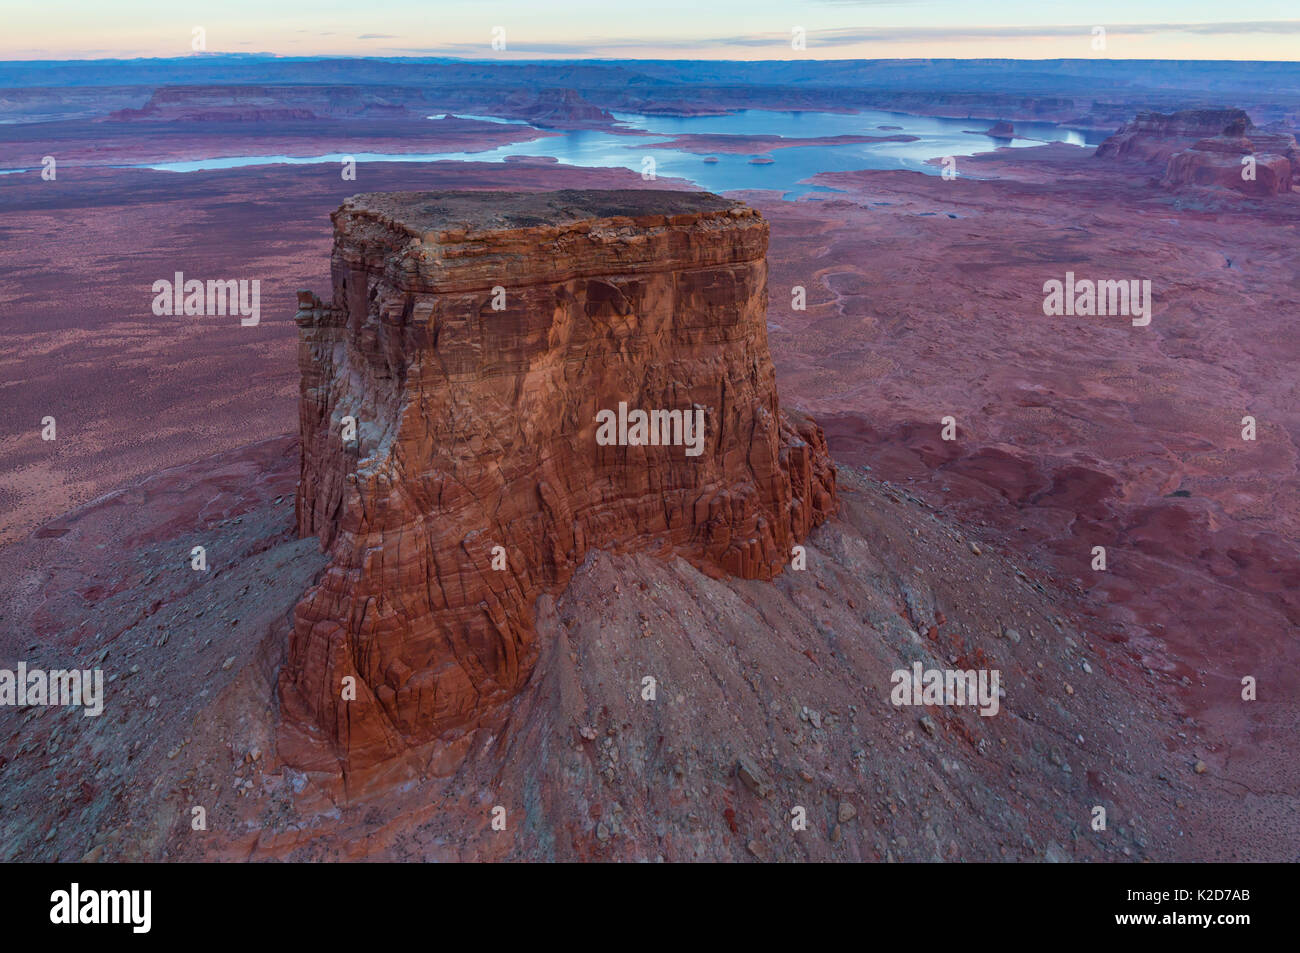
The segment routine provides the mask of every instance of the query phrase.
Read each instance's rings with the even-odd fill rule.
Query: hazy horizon
[[[99,56],[78,56],[62,58],[0,58],[0,65],[25,64],[122,63],[200,61],[216,61],[224,58],[280,60],[284,61],[345,60],[402,61],[414,63],[441,63],[485,64],[503,62],[509,65],[581,63],[611,63],[631,62],[654,63],[687,62],[729,64],[794,63],[820,59],[813,57],[775,57],[756,59],[608,56],[521,56],[504,60],[490,57],[440,55],[279,53],[270,51],[212,51],[177,55]],[[1083,63],[1101,62],[1168,63],[1190,62],[1223,63],[1300,64],[1299,59],[1186,58],[1081,56],[1069,57],[1055,56],[1033,57],[996,56],[899,56],[895,57],[849,57],[819,58],[827,63],[903,63],[1052,62]]]
[[[1294,62],[1300,59],[1300,24],[1294,3],[1269,0],[1251,6],[1249,20],[1224,20],[1222,4],[1165,0],[1100,0],[1080,15],[1068,5],[1002,0],[976,6],[960,0],[811,0],[779,3],[774,0],[722,0],[708,7],[678,1],[617,9],[602,0],[574,0],[556,12],[515,0],[486,0],[469,9],[429,9],[411,0],[400,0],[358,8],[284,0],[272,6],[250,0],[231,0],[218,8],[124,0],[110,7],[63,1],[7,12],[7,34],[0,42],[0,61],[42,61],[169,58],[194,52],[303,57],[452,57],[474,60],[718,60],[722,61],[900,59],[1072,59],[1254,61]]]

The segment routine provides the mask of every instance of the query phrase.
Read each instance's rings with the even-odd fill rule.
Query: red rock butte
[[[297,495],[298,532],[317,537],[331,561],[296,608],[288,662],[281,676],[283,757],[306,770],[343,773],[351,788],[367,779],[421,771],[421,749],[482,720],[525,685],[538,655],[533,608],[539,594],[559,592],[594,550],[678,555],[713,573],[768,580],[781,571],[796,544],[836,509],[835,475],[821,430],[810,419],[780,412],[765,327],[768,223],[748,206],[704,192],[622,191],[377,193],[351,197],[334,214],[333,303],[299,294],[301,471]],[[651,411],[704,411],[704,452],[692,457],[679,445],[600,445],[597,413],[620,405]],[[344,441],[346,417],[355,421],[355,439]]]
[[[1145,110],[1098,146],[1095,156],[1102,159],[1123,159],[1151,163],[1166,163],[1161,184],[1172,189],[1193,186],[1226,188],[1254,196],[1276,196],[1290,193],[1300,174],[1300,150],[1293,135],[1283,132],[1269,132],[1255,127],[1247,113],[1240,109],[1204,109],[1165,114]],[[1244,157],[1252,157],[1251,163],[1244,163]]]

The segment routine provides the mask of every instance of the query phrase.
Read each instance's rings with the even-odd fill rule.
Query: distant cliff
[[[317,120],[331,117],[357,119],[408,118],[419,115],[408,110],[406,91],[391,87],[217,85],[165,86],[155,90],[143,107],[116,110],[108,115],[113,121],[270,122]]]
[[[1270,196],[1289,193],[1300,174],[1300,156],[1295,138],[1288,134],[1266,133],[1258,129],[1231,125],[1221,135],[1201,140],[1170,157],[1161,183],[1168,187],[1198,186],[1227,188],[1253,195]]]
[[[501,115],[526,120],[536,125],[544,127],[551,123],[569,124],[575,122],[584,123],[591,122],[604,124],[613,121],[613,114],[591,103],[576,91],[569,89],[542,88],[533,93],[520,92],[508,97],[503,103],[499,111]]]
[[[1277,132],[1266,132],[1254,126],[1247,112],[1239,109],[1192,110],[1169,114],[1143,112],[1100,145],[1095,156],[1102,159],[1125,159],[1165,165],[1161,184],[1168,188],[1199,187],[1220,187],[1254,195],[1275,195],[1289,193],[1300,171],[1300,156],[1294,136]]]
[[[1188,110],[1167,114],[1149,111],[1139,112],[1135,119],[1125,124],[1097,148],[1096,157],[1100,159],[1129,159],[1163,164],[1175,153],[1190,146],[1198,140],[1219,135],[1226,127],[1235,123],[1250,125],[1250,118],[1243,109],[1219,109],[1215,110]]]

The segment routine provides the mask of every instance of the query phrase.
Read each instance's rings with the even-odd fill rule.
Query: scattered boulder
[[[766,773],[753,761],[743,755],[738,761],[736,767],[736,775],[751,791],[761,798],[768,797],[772,789],[772,782]]]

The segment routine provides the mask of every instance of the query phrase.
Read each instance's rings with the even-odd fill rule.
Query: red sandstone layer
[[[1174,153],[1204,138],[1219,135],[1226,127],[1235,123],[1250,123],[1250,117],[1241,109],[1205,109],[1201,110],[1185,110],[1169,114],[1147,111],[1141,112],[1131,121],[1125,124],[1097,148],[1096,157],[1102,159],[1124,159],[1163,164]]]
[[[1245,111],[1239,109],[1189,110],[1167,115],[1145,111],[1098,146],[1096,157],[1166,164],[1160,184],[1177,190],[1188,186],[1225,188],[1252,195],[1273,196],[1289,193],[1300,166],[1300,155],[1293,135],[1256,129]]]
[[[1300,165],[1300,157],[1294,137],[1251,133],[1250,137],[1225,131],[1223,135],[1199,141],[1189,148],[1171,156],[1161,183],[1171,187],[1196,186],[1226,188],[1257,196],[1274,196],[1289,193]]]
[[[289,717],[321,726],[347,770],[367,769],[476,719],[520,689],[537,659],[532,606],[540,593],[559,591],[592,548],[649,549],[677,553],[712,571],[765,580],[779,572],[797,541],[835,509],[834,475],[820,431],[811,421],[781,417],[766,337],[766,222],[753,210],[709,193],[619,192],[377,194],[352,198],[334,215],[333,305],[300,296],[303,461],[298,504],[299,532],[318,536],[331,555],[330,569],[300,604],[283,687]],[[700,416],[705,432],[701,445],[601,445],[598,415],[621,407]],[[340,697],[347,678],[355,680],[356,700]],[[326,767],[317,756],[299,752],[301,763]]]

